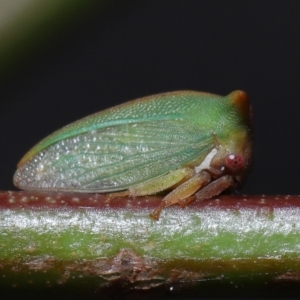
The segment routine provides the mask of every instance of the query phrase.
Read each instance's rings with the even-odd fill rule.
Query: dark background
[[[247,92],[253,104],[255,131],[255,149],[253,171],[241,192],[253,194],[300,194],[299,177],[300,162],[299,125],[300,36],[300,1],[216,1],[212,0],[180,1],[154,1],[115,1],[105,9],[95,4],[91,12],[80,17],[59,35],[55,32],[47,37],[48,43],[22,59],[18,66],[13,66],[8,75],[1,81],[0,90],[0,168],[1,172],[0,189],[13,189],[12,178],[17,162],[30,147],[50,133],[71,122],[107,107],[139,97],[162,92],[187,89],[205,91],[225,95],[236,89],[241,89]]]

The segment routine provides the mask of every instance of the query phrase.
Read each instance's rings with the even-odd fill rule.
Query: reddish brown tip
[[[238,90],[233,92],[228,95],[229,98],[231,103],[236,106],[238,110],[243,117],[246,122],[249,123],[250,123],[251,115],[251,110],[250,103],[249,99],[247,95],[244,91]]]

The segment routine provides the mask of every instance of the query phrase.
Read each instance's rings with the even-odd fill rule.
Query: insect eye
[[[245,164],[244,159],[241,155],[237,154],[229,154],[226,158],[226,164],[227,168],[234,172],[238,171],[244,168]]]

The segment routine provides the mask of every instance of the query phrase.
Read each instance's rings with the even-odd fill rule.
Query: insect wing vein
[[[59,142],[45,149],[22,167],[27,169],[26,178],[26,185],[32,184],[31,189],[38,189],[42,188],[60,190],[101,192],[122,190],[139,183],[152,179],[184,165],[207,154],[212,148],[213,143],[212,134],[201,132],[201,128],[192,123],[181,120],[167,120],[116,125],[85,133]]]

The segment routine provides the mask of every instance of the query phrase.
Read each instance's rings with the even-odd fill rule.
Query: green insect
[[[159,206],[150,216],[157,220],[162,209],[175,204],[183,206],[196,199],[201,200],[211,198],[229,188],[236,188],[242,181],[250,167],[252,148],[252,136],[250,122],[250,105],[247,95],[241,91],[235,91],[225,97],[207,93],[190,91],[179,91],[150,96],[125,103],[89,116],[62,128],[41,141],[35,146],[21,159],[14,177],[14,184],[21,189],[30,190],[58,191],[92,193],[108,193],[107,197],[126,196],[143,196],[169,190]]]

